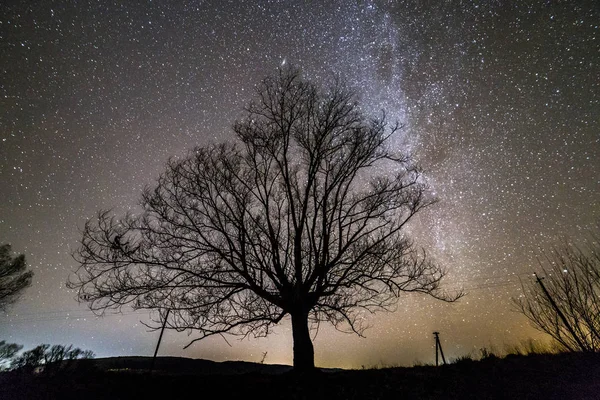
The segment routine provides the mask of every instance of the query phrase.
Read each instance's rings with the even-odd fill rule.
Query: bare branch
[[[567,241],[560,247],[545,252],[539,264],[545,278],[539,282],[531,281],[523,284],[523,297],[514,299],[517,309],[527,317],[535,328],[548,334],[570,351],[600,351],[600,241],[597,233],[591,233],[587,239],[587,247],[581,248]]]

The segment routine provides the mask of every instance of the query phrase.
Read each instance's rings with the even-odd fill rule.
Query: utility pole
[[[587,351],[587,349],[581,341],[579,337],[575,332],[571,325],[569,323],[565,316],[557,305],[552,297],[545,287],[542,281],[543,278],[539,278],[536,272],[534,272],[537,281],[541,287],[546,296],[557,313],[574,339],[577,343],[582,351]]]
[[[440,365],[439,364],[438,352],[441,355],[443,363],[446,364],[446,362],[442,348],[441,343],[439,339],[439,332],[435,331],[437,332],[433,332],[434,336],[435,336],[436,346],[436,366]]]
[[[149,372],[151,373],[154,369],[156,359],[158,351],[163,335],[166,325],[169,313],[170,313],[170,309],[167,309],[164,319],[161,331],[155,350],[151,364]]]

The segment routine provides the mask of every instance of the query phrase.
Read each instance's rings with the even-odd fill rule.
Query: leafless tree
[[[73,254],[80,265],[69,286],[79,289],[78,298],[97,312],[129,305],[137,309],[170,309],[167,328],[197,332],[200,338],[223,333],[264,336],[289,313],[292,322],[294,367],[297,371],[314,369],[314,352],[309,330],[323,320],[331,323],[338,329],[362,334],[364,327],[362,312],[392,309],[402,292],[420,292],[451,302],[461,294],[449,295],[439,289],[444,270],[427,258],[405,235],[406,224],[420,211],[432,204],[418,169],[407,155],[392,148],[390,139],[398,129],[382,118],[365,117],[354,93],[337,79],[325,90],[303,79],[296,69],[284,69],[261,82],[256,99],[246,109],[246,117],[233,125],[237,142],[196,148],[185,159],[170,161],[154,188],[144,190],[141,201],[142,213],[118,219],[101,210],[96,220],[86,222],[80,248]]]
[[[524,295],[515,300],[519,310],[530,320],[535,328],[548,334],[569,351],[600,351],[600,235],[591,233],[586,247],[580,247],[571,243],[567,243],[546,253],[540,264],[545,279],[540,282],[531,282],[524,286]]]
[[[11,247],[8,243],[0,246],[0,310],[4,311],[19,298],[25,288],[31,285],[33,271],[26,271],[25,255],[20,255],[13,257],[11,253]]]
[[[44,372],[52,373],[62,369],[67,369],[73,364],[74,360],[94,358],[94,353],[89,350],[83,350],[79,348],[75,348],[71,345],[66,346],[62,345],[57,345],[41,344],[30,350],[26,351],[15,359],[11,366],[14,369],[19,369],[25,372],[32,372],[38,367],[44,367]]]

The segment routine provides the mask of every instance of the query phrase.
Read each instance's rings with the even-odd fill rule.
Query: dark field
[[[214,363],[198,360],[163,358],[157,363],[157,372],[150,374],[139,369],[147,365],[148,358],[132,358],[88,360],[73,371],[30,375],[13,372],[0,374],[0,399],[176,399],[180,398],[215,399],[417,399],[600,399],[600,354],[580,354],[509,356],[503,359],[491,358],[480,361],[465,361],[441,367],[425,366],[420,367],[358,370],[319,371],[309,376],[297,376],[282,366],[263,366],[247,363]]]

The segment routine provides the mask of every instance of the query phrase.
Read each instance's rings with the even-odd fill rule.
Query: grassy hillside
[[[501,359],[492,357],[481,361],[464,360],[454,364],[437,367],[429,366],[363,370],[320,371],[310,376],[298,376],[290,372],[273,373],[263,372],[226,372],[225,367],[221,372],[193,374],[187,369],[196,361],[210,365],[207,361],[170,358],[163,359],[163,367],[170,365],[180,372],[164,370],[150,374],[130,368],[92,369],[89,365],[74,372],[65,372],[51,376],[41,374],[33,376],[16,373],[0,373],[0,399],[171,399],[195,397],[201,398],[238,399],[252,398],[271,399],[505,399],[600,399],[600,354],[558,354],[551,355],[509,356]],[[143,358],[122,358],[121,366],[142,364]],[[109,358],[99,363],[99,368],[106,368]]]

